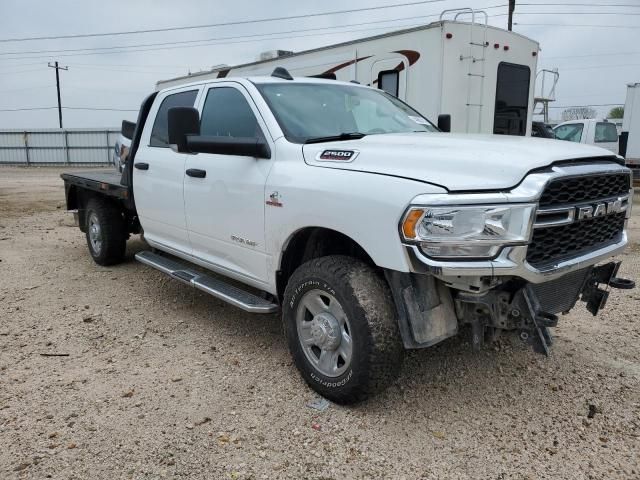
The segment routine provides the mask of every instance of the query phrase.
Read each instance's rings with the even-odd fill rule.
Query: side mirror
[[[437,125],[439,129],[443,132],[447,132],[447,133],[451,131],[451,115],[449,114],[440,114],[438,117]]]
[[[121,134],[126,138],[130,140],[132,140],[134,133],[136,125],[136,123],[124,120],[123,119],[121,126]]]
[[[190,135],[186,137],[187,148],[189,152],[209,153],[213,154],[243,156],[259,158],[271,158],[270,148],[264,139],[252,137],[205,136],[198,136]]]
[[[187,142],[187,135],[194,135],[198,136],[200,132],[200,121],[197,109],[190,107],[173,107],[168,110],[168,133],[169,145],[174,152],[181,153],[186,153],[190,152]]]

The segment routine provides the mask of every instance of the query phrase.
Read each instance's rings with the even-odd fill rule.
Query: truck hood
[[[395,176],[431,183],[445,188],[450,191],[485,190],[504,190],[517,185],[529,171],[558,161],[594,157],[612,156],[610,151],[597,147],[550,139],[496,135],[478,135],[443,133],[404,133],[371,135],[358,140],[330,142],[304,145],[303,152],[306,163],[312,166],[358,171]],[[345,160],[341,151],[354,151],[352,158]],[[333,155],[329,153],[322,155],[327,151],[334,151]]]

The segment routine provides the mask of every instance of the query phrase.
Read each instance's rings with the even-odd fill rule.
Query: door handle
[[[134,164],[134,166],[135,168],[141,170],[147,170],[149,169],[149,165],[148,163],[144,163],[138,162]]]
[[[206,176],[206,170],[196,169],[186,169],[186,174],[191,177],[200,178],[205,178]]]

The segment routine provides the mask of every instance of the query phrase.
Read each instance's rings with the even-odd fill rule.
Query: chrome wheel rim
[[[322,374],[328,377],[339,377],[350,367],[353,351],[351,332],[349,321],[341,305],[334,296],[322,290],[314,289],[304,294],[299,303],[296,314],[296,322],[299,342],[308,361]]]
[[[89,238],[93,252],[99,255],[102,248],[102,237],[100,225],[96,214],[92,213],[89,218],[88,225]]]

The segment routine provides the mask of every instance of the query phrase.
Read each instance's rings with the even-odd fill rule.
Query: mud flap
[[[432,276],[412,274],[386,270],[385,274],[391,289],[398,313],[398,323],[405,348],[411,349],[429,347],[458,333],[458,323],[451,294],[448,288]]]

